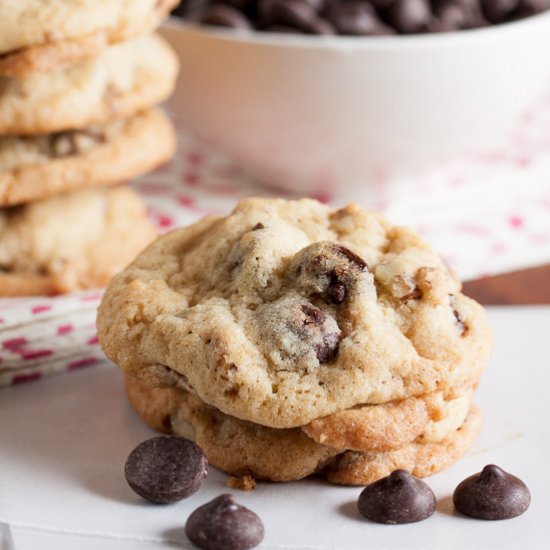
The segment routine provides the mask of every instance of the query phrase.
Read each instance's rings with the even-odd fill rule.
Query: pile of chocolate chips
[[[188,20],[199,24],[284,33],[297,33],[327,35],[332,34],[362,36],[429,33],[473,29],[512,21],[539,13],[550,9],[550,0],[184,0],[174,13]]]

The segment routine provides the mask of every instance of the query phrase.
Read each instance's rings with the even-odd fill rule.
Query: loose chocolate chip
[[[520,0],[481,0],[481,8],[486,18],[493,23],[497,23],[503,21],[510,16],[518,7],[520,3]]]
[[[481,472],[467,478],[458,485],[453,494],[453,501],[456,508],[459,512],[478,519],[491,520],[509,519],[523,514],[529,507],[531,498],[529,490],[524,482],[495,465],[486,465]]]
[[[426,519],[434,513],[436,506],[436,499],[434,494],[427,484],[413,476],[405,470],[395,470],[392,474],[369,485],[363,490],[358,499],[358,509],[361,515],[372,521],[387,524],[403,524],[421,521]]]
[[[252,26],[246,17],[233,7],[220,4],[214,4],[206,8],[199,21],[204,24],[218,26],[245,29],[251,29]]]
[[[428,0],[396,0],[384,13],[389,25],[401,33],[405,34],[409,34],[425,32],[429,29],[429,24],[432,18],[431,8]]]
[[[145,441],[138,445],[130,454],[125,465],[125,477],[130,487],[139,495],[152,502],[162,504],[174,502],[190,496],[200,488],[207,473],[207,460],[201,449],[191,441],[177,436],[159,436]]]
[[[264,527],[260,518],[252,511],[236,503],[232,495],[223,494],[195,510],[189,517],[186,523],[185,530],[187,537],[195,544],[204,550],[245,550],[255,547],[264,539]]]

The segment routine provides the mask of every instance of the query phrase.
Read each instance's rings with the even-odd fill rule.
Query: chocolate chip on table
[[[358,501],[358,509],[361,515],[372,521],[385,524],[404,524],[425,520],[433,514],[436,508],[436,499],[434,494],[427,484],[404,470],[396,470],[389,475],[367,486],[360,495]]]
[[[187,537],[197,546],[206,550],[245,550],[255,547],[264,539],[264,527],[260,518],[252,511],[236,503],[232,495],[223,494],[195,510],[189,517],[186,523],[185,530]]]
[[[145,441],[138,445],[130,454],[125,465],[125,476],[129,485],[137,494],[154,503],[163,504],[175,502],[190,496],[200,488],[207,474],[207,460],[202,450],[192,441],[176,436],[158,436]]]
[[[453,494],[453,501],[456,508],[461,513],[478,519],[491,520],[499,520],[512,518],[523,514],[529,507],[531,498],[529,490],[524,482],[495,465],[486,465],[481,472],[467,478],[458,485]]]

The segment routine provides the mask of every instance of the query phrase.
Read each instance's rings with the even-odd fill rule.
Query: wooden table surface
[[[485,305],[506,304],[550,304],[550,265],[539,267],[469,282],[464,284],[464,293]]]

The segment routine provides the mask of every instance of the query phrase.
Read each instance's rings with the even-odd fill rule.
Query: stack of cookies
[[[98,311],[98,335],[106,354],[126,372],[128,399],[149,425],[162,431],[188,436],[190,427],[211,464],[231,474],[278,481],[296,480],[315,473],[340,484],[367,484],[400,468],[422,477],[455,462],[472,444],[481,426],[480,414],[471,399],[491,355],[492,337],[483,308],[462,294],[460,284],[430,246],[411,230],[391,225],[379,215],[354,205],[335,210],[312,200],[297,201],[246,199],[228,217],[210,216],[187,228],[175,230],[156,241],[110,283]]]
[[[130,187],[110,187],[152,170],[169,159],[175,151],[175,132],[166,115],[155,107],[173,92],[178,68],[176,55],[161,37],[152,33],[178,1],[174,0],[40,0],[0,2],[0,296],[62,293],[106,284],[113,274],[123,268],[155,235],[142,200]]]

